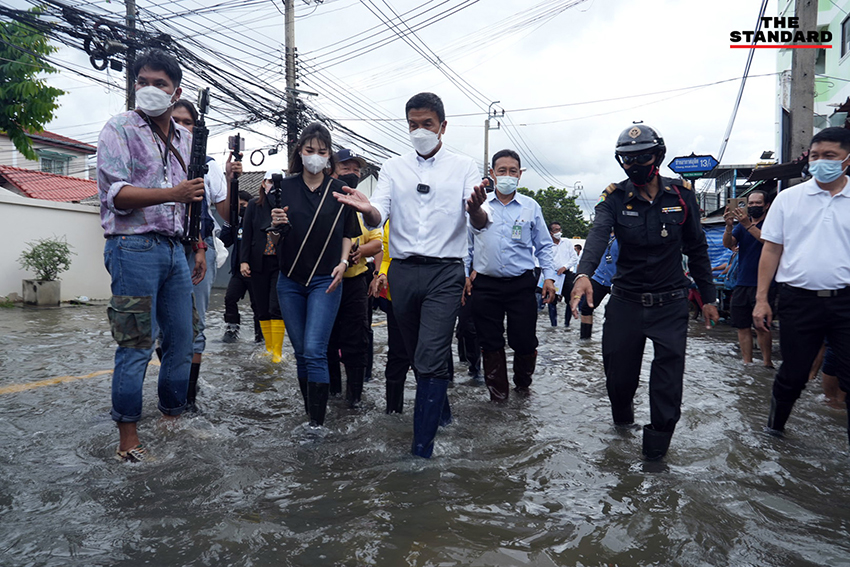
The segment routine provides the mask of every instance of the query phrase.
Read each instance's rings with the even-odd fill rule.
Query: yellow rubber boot
[[[272,345],[274,344],[272,330],[272,320],[262,320],[259,321],[263,335],[265,344],[266,352],[262,354],[266,356],[273,356],[273,349]]]
[[[282,361],[282,351],[285,329],[284,320],[271,319],[272,345],[273,350],[272,359],[272,363],[278,363]]]

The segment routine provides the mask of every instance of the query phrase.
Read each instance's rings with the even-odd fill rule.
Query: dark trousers
[[[470,369],[476,371],[480,371],[480,365],[481,349],[474,321],[471,301],[468,297],[466,303],[459,309],[457,326],[455,335],[458,341],[458,348],[459,354],[462,354]]]
[[[448,363],[451,356],[452,337],[465,281],[462,263],[428,264],[418,264],[394,259],[388,270],[388,281],[392,293],[394,313],[398,322],[407,352],[413,353],[411,358],[419,379],[450,379]]]
[[[592,308],[589,306],[584,296],[582,296],[578,307],[581,315],[586,316],[592,315],[596,307],[598,307],[610,291],[610,286],[605,286],[594,279],[590,279],[593,292],[593,301],[594,307]]]
[[[806,385],[811,367],[826,337],[835,356],[836,372],[841,389],[846,392],[850,391],[850,294],[832,297],[817,297],[780,283],[778,306],[780,321],[780,350],[784,359],[776,374],[773,386],[773,395],[778,402],[794,404]]]
[[[238,306],[238,302],[242,300],[247,292],[249,297],[254,320],[258,322],[257,312],[252,291],[250,278],[245,278],[240,275],[232,275],[227,287],[224,300],[225,307],[224,322],[231,324],[240,324],[241,320]]]
[[[255,313],[260,321],[265,321],[273,319],[282,319],[277,292],[277,283],[279,272],[279,264],[276,256],[263,256],[262,270],[258,272],[252,268],[250,280],[253,293],[254,304],[256,308]]]
[[[633,423],[632,402],[639,383],[640,370],[646,339],[650,339],[654,346],[654,356],[651,367],[649,385],[651,424],[656,431],[673,432],[680,417],[688,320],[688,302],[686,298],[677,299],[658,306],[645,307],[639,303],[612,296],[607,305],[603,330],[602,349],[607,388],[615,423]]]
[[[328,345],[328,365],[335,365],[336,375],[340,374],[338,367],[340,360],[348,367],[366,368],[368,363],[369,334],[368,285],[367,272],[350,278],[344,278],[342,284],[342,297]]]
[[[531,270],[521,275],[513,278],[495,278],[480,274],[474,280],[471,298],[473,315],[480,345],[483,351],[488,352],[499,351],[505,347],[505,318],[507,315],[507,344],[519,355],[533,354],[539,344],[536,335],[536,325],[537,319],[535,290],[537,282]]]
[[[382,300],[381,305],[387,316],[388,346],[387,360],[385,372],[386,382],[391,383],[404,384],[408,372],[411,367],[411,362],[407,354],[406,348],[401,333],[394,311],[392,301]]]

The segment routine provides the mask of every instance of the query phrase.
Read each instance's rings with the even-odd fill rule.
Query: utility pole
[[[492,110],[493,105],[500,104],[500,101],[495,101],[490,103],[486,120],[485,118],[484,133],[484,153],[483,172],[483,176],[488,176],[489,170],[489,131],[491,130],[490,123],[490,119],[491,115],[495,117],[497,112]],[[492,129],[496,130],[500,128],[500,122],[497,127]],[[504,110],[502,110],[502,117],[504,114]]]
[[[298,136],[298,98],[296,76],[295,18],[294,0],[285,0],[284,4],[285,12],[285,65],[286,87],[286,125],[287,147],[287,156],[291,155],[292,151],[296,144]]]
[[[814,80],[817,49],[793,49],[792,56],[790,98],[790,119],[791,138],[790,156],[785,156],[786,162],[795,159],[808,149],[813,134],[814,98]],[[799,20],[799,31],[813,31],[817,29],[817,22],[818,4],[817,0],[796,0],[795,7],[795,15]]]
[[[126,17],[125,22],[128,29],[126,61],[125,75],[126,79],[126,110],[133,110],[135,107],[135,78],[133,74],[133,68],[135,57],[135,51],[133,47],[135,40],[136,7],[135,0],[125,0]]]

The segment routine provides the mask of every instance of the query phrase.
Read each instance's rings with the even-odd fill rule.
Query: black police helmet
[[[660,134],[653,128],[641,123],[636,123],[622,131],[617,140],[616,149],[616,154],[626,154],[641,153],[653,150],[663,158],[666,153],[666,146],[664,141]]]

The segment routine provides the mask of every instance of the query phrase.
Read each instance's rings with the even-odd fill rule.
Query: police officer
[[[660,177],[659,170],[666,152],[665,143],[656,130],[637,122],[619,135],[615,157],[628,176],[626,180],[607,187],[595,209],[595,217],[573,287],[571,305],[574,316],[578,317],[577,307],[582,297],[593,307],[593,290],[590,280],[607,246],[612,228],[621,247],[603,328],[602,350],[606,381],[615,427],[634,428],[633,400],[639,381],[640,368],[646,339],[652,340],[654,347],[649,386],[651,423],[643,427],[643,455],[648,460],[661,459],[666,453],[680,414],[688,317],[688,280],[682,268],[682,255],[687,254],[691,273],[705,302],[703,310],[707,328],[719,319],[705,235],[700,225],[698,204],[689,182]]]

